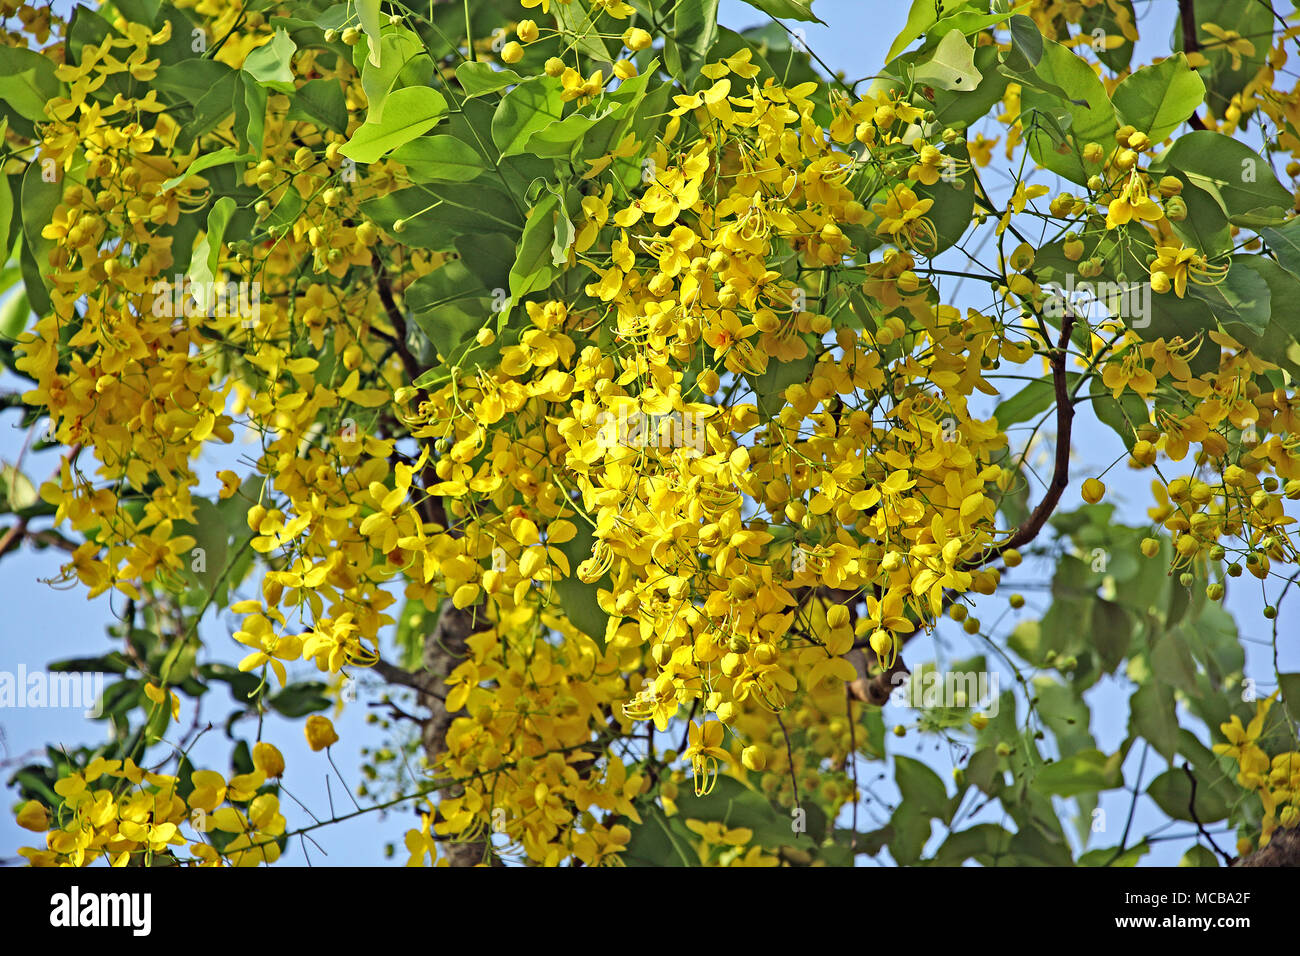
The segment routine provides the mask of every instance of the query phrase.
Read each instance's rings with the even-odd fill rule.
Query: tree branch
[[[1050,359],[1057,409],[1057,436],[1054,472],[1043,498],[1033,512],[1007,540],[961,565],[962,570],[973,570],[981,567],[1010,549],[1020,547],[1034,540],[1059,503],[1060,497],[1067,486],[1074,406],[1069,394],[1066,367],[1067,352],[1075,316],[1068,310],[1062,319],[1060,340]]]
[[[392,343],[412,384],[419,378],[423,371],[408,347],[408,328],[405,318],[394,297],[390,277],[377,253],[372,253],[371,266],[376,278],[378,294],[387,316],[395,331],[395,336]]]
[[[1195,17],[1194,0],[1178,0],[1181,27],[1185,54],[1192,54],[1200,51],[1200,46],[1197,34],[1197,25]],[[1187,121],[1190,126],[1197,130],[1203,130],[1207,128],[1204,122],[1194,111]]]

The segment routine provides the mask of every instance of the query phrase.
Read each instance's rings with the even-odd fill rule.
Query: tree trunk
[[[448,600],[444,602],[437,625],[425,640],[423,661],[431,692],[419,694],[419,702],[431,712],[422,725],[421,739],[429,765],[434,765],[447,748],[446,735],[454,719],[464,711],[449,713],[445,705],[447,690],[445,679],[467,657],[466,641],[475,631],[485,629],[486,620],[481,607],[458,609]],[[489,861],[488,840],[484,839],[467,842],[446,842],[442,847],[452,867],[474,866]],[[463,788],[457,786],[443,791],[443,797],[457,797],[463,795]]]

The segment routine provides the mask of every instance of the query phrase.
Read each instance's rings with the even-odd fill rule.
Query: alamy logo
[[[24,664],[20,664],[17,672],[0,671],[0,708],[82,708],[86,717],[98,718],[101,714],[104,672],[56,672],[34,671],[29,674]]]
[[[1064,287],[1056,283],[1048,283],[1042,287],[1048,295],[1042,310],[1046,316],[1059,319],[1068,311],[1076,317],[1096,322],[1114,318],[1124,321],[1130,328],[1141,329],[1150,326],[1152,289],[1149,282],[1135,283],[1075,281],[1074,273],[1068,273]]]
[[[195,283],[183,274],[176,274],[172,282],[162,279],[156,280],[151,289],[154,295],[152,314],[157,317],[183,317],[190,318],[201,315],[215,317],[239,317],[248,325],[256,324],[260,319],[260,282],[254,281]]]
[[[81,894],[78,886],[73,885],[68,893],[56,893],[51,898],[50,926],[64,928],[91,927],[131,927],[134,936],[148,936],[151,931],[151,894],[146,892],[94,893]]]
[[[600,430],[597,439],[599,447],[607,449],[618,447],[645,448],[692,448],[703,455],[705,448],[705,416],[690,412],[674,412],[662,415],[649,415],[637,409],[625,406],[613,413],[603,410],[596,419]]]
[[[928,668],[922,673],[910,678],[906,672],[897,672],[890,677],[895,689],[890,693],[890,702],[897,706],[906,706],[916,709],[928,709],[945,707],[958,708],[977,708],[988,717],[997,717],[1000,705],[999,687],[1000,679],[999,673],[977,672],[951,672],[943,673]]]

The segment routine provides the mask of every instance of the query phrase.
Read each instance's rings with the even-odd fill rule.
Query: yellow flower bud
[[[765,769],[767,765],[767,759],[764,751],[759,745],[752,745],[743,749],[741,756],[741,761],[744,767],[753,772],[759,772]]]
[[[625,47],[632,52],[636,52],[648,48],[653,42],[650,34],[644,29],[634,27],[629,29],[622,35],[622,41]]]
[[[279,777],[284,773],[285,767],[284,759],[280,751],[271,743],[258,741],[252,749],[252,756],[254,767],[264,773],[269,778]]]
[[[19,826],[30,831],[39,833],[47,830],[49,826],[49,816],[45,807],[37,801],[29,799],[17,813],[16,821]]]
[[[309,746],[315,753],[338,742],[339,738],[331,721],[322,715],[313,715],[308,718],[304,728],[305,735]]]
[[[1105,484],[1095,478],[1089,478],[1084,482],[1081,490],[1081,494],[1084,500],[1090,504],[1097,504],[1103,499],[1106,489]]]

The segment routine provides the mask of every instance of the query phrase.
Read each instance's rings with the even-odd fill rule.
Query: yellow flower
[[[331,721],[326,717],[319,715],[312,715],[307,719],[304,730],[307,742],[313,751],[318,752],[338,742],[339,738]]]
[[[269,778],[279,777],[284,773],[285,767],[284,759],[277,747],[265,741],[258,741],[252,749],[252,757],[255,768],[261,771]]]
[[[422,867],[426,865],[426,859],[431,863],[438,861],[437,842],[431,832],[432,819],[429,813],[421,814],[422,824],[420,828],[408,830],[403,841],[410,855],[405,865],[409,867]]]
[[[150,682],[145,686],[144,690],[147,697],[156,704],[164,704],[169,698],[171,719],[179,721],[180,704],[179,697],[175,692],[171,692]]]
[[[22,807],[16,816],[16,821],[20,827],[35,832],[45,832],[49,825],[49,814],[43,805],[34,800],[29,800]]]
[[[729,757],[727,751],[721,747],[724,734],[724,725],[717,721],[706,721],[702,726],[691,721],[688,730],[689,745],[683,755],[691,763],[697,797],[710,792],[715,784],[719,761],[726,761]]]
[[[1213,753],[1230,757],[1237,761],[1240,769],[1238,781],[1254,790],[1264,785],[1262,775],[1270,769],[1270,760],[1256,742],[1262,733],[1264,720],[1273,702],[1281,691],[1275,691],[1273,695],[1257,702],[1255,715],[1247,726],[1243,727],[1240,717],[1232,715],[1229,722],[1220,725],[1220,729],[1229,743],[1212,745]]]
[[[1232,71],[1241,69],[1243,56],[1250,57],[1255,55],[1256,49],[1253,43],[1235,30],[1227,30],[1214,23],[1207,22],[1200,25],[1201,29],[1206,33],[1215,38],[1215,42],[1202,42],[1201,50],[1226,49],[1231,55]]]
[[[907,240],[920,239],[921,247],[933,247],[935,240],[934,226],[923,216],[933,205],[933,199],[919,199],[911,189],[902,185],[896,185],[888,197],[885,204],[872,204],[872,212],[882,219],[876,230],[877,234],[890,237],[901,244],[900,237]]]
[[[1156,222],[1164,217],[1164,210],[1148,197],[1145,179],[1137,170],[1133,170],[1118,197],[1111,201],[1108,207],[1106,222],[1107,229],[1112,229],[1136,219],[1148,222]]]

